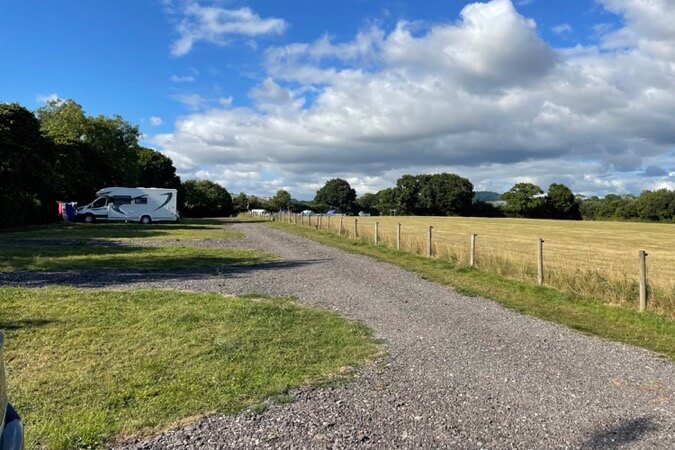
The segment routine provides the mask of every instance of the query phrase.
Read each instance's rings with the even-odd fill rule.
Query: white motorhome
[[[177,221],[179,217],[177,206],[177,189],[171,189],[133,187],[109,187],[97,191],[97,198],[89,204],[77,209],[77,219],[90,223],[100,220],[105,221],[135,221],[145,224],[161,221]]]

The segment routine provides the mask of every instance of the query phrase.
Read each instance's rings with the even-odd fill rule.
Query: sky
[[[74,99],[91,115],[120,115],[140,128],[143,144],[171,157],[182,179],[211,179],[231,191],[268,196],[283,188],[299,199],[310,199],[327,180],[338,176],[349,181],[359,195],[392,186],[402,174],[453,172],[470,179],[476,190],[506,191],[516,182],[534,182],[545,189],[552,183],[564,183],[581,195],[638,193],[646,189],[675,188],[675,0],[586,0],[396,1],[132,0],[100,1],[80,0],[3,0],[0,6],[0,102],[18,102],[33,111],[50,99]]]

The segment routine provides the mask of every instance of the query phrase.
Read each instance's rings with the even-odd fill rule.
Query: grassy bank
[[[675,320],[649,312],[641,314],[631,309],[612,306],[598,300],[514,280],[495,274],[472,269],[441,259],[431,259],[406,252],[394,250],[383,245],[377,246],[367,242],[351,240],[329,232],[318,231],[308,228],[276,222],[270,225],[341,249],[370,256],[378,260],[394,264],[418,274],[423,278],[449,286],[465,294],[488,298],[519,312],[562,324],[579,331],[612,340],[642,347],[675,359]]]
[[[85,224],[81,223],[59,224],[44,226],[24,227],[0,232],[0,240],[15,239],[139,239],[162,240],[215,239],[236,239],[243,238],[242,234],[225,228],[225,219],[184,219],[177,223],[167,223],[144,225],[133,223],[107,223]]]
[[[210,413],[232,414],[247,406],[302,384],[324,381],[376,354],[378,348],[365,327],[330,313],[282,300],[225,297],[220,295],[150,290],[121,292],[66,289],[58,287],[35,289],[0,287],[0,327],[7,331],[6,359],[10,396],[26,422],[27,448],[66,449],[100,447],[121,436],[157,430],[187,418]]]

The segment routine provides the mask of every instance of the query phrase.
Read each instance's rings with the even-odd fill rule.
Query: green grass
[[[466,295],[479,296],[490,299],[511,309],[549,321],[559,323],[588,334],[649,349],[675,360],[675,320],[649,312],[641,313],[631,309],[609,305],[601,301],[506,278],[498,275],[468,268],[443,259],[431,259],[361,241],[353,241],[334,234],[277,222],[270,225],[334,247],[369,256],[379,260],[394,264],[418,274],[423,278],[449,286]]]
[[[227,265],[255,263],[272,260],[273,256],[263,252],[252,250],[221,248],[177,247],[96,246],[82,244],[78,245],[24,245],[20,246],[0,245],[0,272],[23,270],[38,271],[52,271],[98,269],[163,270],[216,268]]]
[[[287,390],[300,385],[337,379],[350,368],[377,354],[380,350],[366,327],[328,312],[301,306],[288,300],[241,298],[163,290],[109,291],[79,290],[57,287],[35,289],[0,287],[0,328],[7,330],[6,360],[10,398],[24,418],[28,448],[70,449],[77,448],[100,448],[121,437],[152,432],[193,417],[211,413],[231,414],[271,397],[288,401]]]
[[[0,239],[138,239],[165,240],[214,239],[230,240],[242,238],[244,234],[227,229],[225,219],[184,219],[177,223],[166,223],[146,225],[131,223],[103,223],[89,224],[77,223],[42,226],[26,227],[0,232]]]

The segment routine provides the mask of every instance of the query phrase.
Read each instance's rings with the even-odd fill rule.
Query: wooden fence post
[[[396,249],[399,250],[401,249],[401,224],[399,223],[397,224],[396,241]]]
[[[428,247],[427,255],[430,259],[433,255],[432,238],[432,234],[433,226],[429,226],[428,231]]]
[[[354,237],[357,238],[358,238],[358,219],[354,219]]]
[[[646,251],[640,249],[639,254],[639,267],[640,297],[639,312],[645,312],[647,305],[647,279],[646,262],[646,258],[648,255]]]
[[[317,229],[320,230],[321,230],[322,220],[322,214],[319,214],[318,218],[318,222]]]
[[[471,234],[470,245],[470,267],[475,267],[476,261],[476,234]]]
[[[343,220],[344,216],[340,216],[340,222],[339,231],[339,235],[342,236],[343,232]]]
[[[328,222],[327,227],[327,228],[330,233],[331,230],[331,217],[329,214],[327,217]]]
[[[375,222],[374,229],[374,244],[377,245],[379,236],[378,237],[379,231],[379,222]]]
[[[544,241],[541,237],[537,241],[537,262],[538,276],[537,280],[539,285],[544,285],[544,274],[543,245]]]

